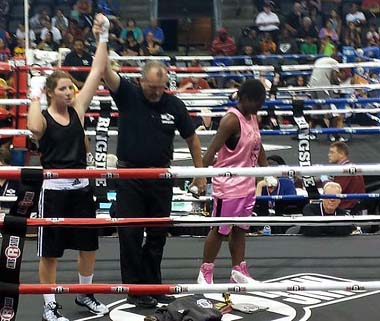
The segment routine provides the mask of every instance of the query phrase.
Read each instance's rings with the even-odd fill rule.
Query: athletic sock
[[[55,299],[56,301],[55,296],[55,294],[43,294],[44,301],[45,305],[49,304],[51,302],[56,302]]]
[[[78,272],[79,279],[79,283],[82,284],[92,284],[93,276],[93,274],[92,274],[88,276],[84,276],[79,273]],[[87,295],[85,294],[79,294],[76,296],[81,297],[83,297]]]

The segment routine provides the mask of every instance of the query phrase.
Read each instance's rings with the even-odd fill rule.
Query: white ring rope
[[[259,282],[239,284],[211,284],[207,285],[195,284],[177,284],[179,294],[180,293],[192,293],[196,294],[211,293],[223,293],[225,292],[236,293],[257,292],[268,291],[295,292],[306,291],[362,291],[371,291],[380,290],[380,281],[354,282],[343,282],[325,281],[320,283],[312,282],[294,283],[290,281],[282,281],[284,282],[263,283]]]
[[[235,225],[262,226],[268,225],[275,226],[287,226],[291,225],[304,226],[343,226],[356,224],[357,225],[378,225],[380,222],[380,215],[361,215],[355,216],[351,215],[339,216],[330,215],[320,216],[302,216],[302,214],[296,214],[285,216],[260,216],[238,217],[206,217],[198,215],[175,216],[156,218],[90,218],[86,219],[70,218],[32,218],[28,219],[29,224],[33,226],[84,226],[89,227],[112,226],[126,226],[130,225],[137,226],[174,226],[189,227],[212,226]],[[0,217],[0,223],[4,223],[4,219]]]
[[[375,175],[380,175],[380,164],[347,164],[345,165],[324,165],[302,166],[282,166],[245,168],[239,167],[234,168],[230,167],[220,168],[196,168],[189,166],[184,167],[180,166],[175,166],[168,168],[163,168],[159,176],[164,179],[177,178],[204,177],[208,177],[221,176],[225,177],[242,176],[256,177],[271,176],[286,176],[290,177],[303,176],[318,176],[322,175],[337,176]],[[98,174],[110,179],[119,178],[118,172],[133,172],[136,168],[130,169],[92,169],[82,170],[86,173]],[[4,177],[3,173],[17,169],[22,169],[25,167],[2,166],[0,169],[0,177]],[[152,168],[152,177],[159,174],[153,174],[156,169]],[[67,169],[68,173],[73,169]],[[144,170],[149,172],[150,169],[144,169]],[[66,170],[58,170],[64,172]]]
[[[31,100],[29,99],[0,99],[0,105],[21,105],[30,104],[31,102]]]
[[[205,217],[197,215],[193,215],[179,216],[172,219],[175,226],[191,227],[202,226],[240,225],[259,226],[269,225],[274,226],[287,226],[291,225],[308,226],[343,226],[357,224],[355,225],[379,224],[380,220],[380,215],[360,215],[356,216],[352,215],[340,216],[329,215],[321,216],[302,216],[302,214],[294,214],[296,215],[280,216],[262,216],[240,217],[227,218],[221,217]]]
[[[332,109],[312,110],[305,110],[303,113],[306,115],[325,115],[326,113],[341,114],[348,114],[353,113],[351,114],[370,113],[380,113],[380,108],[362,109],[357,109],[345,108],[347,109],[330,110]],[[209,111],[211,112],[198,112],[194,114],[197,116],[202,116],[223,117],[227,112],[215,112]],[[278,116],[292,116],[294,111],[289,110],[274,110],[274,114]],[[262,110],[257,113],[260,116],[264,116],[268,115],[268,111]],[[199,108],[188,108],[188,110],[199,110]]]
[[[380,66],[380,60],[376,61],[367,62],[345,63],[339,63],[335,65],[320,65],[316,66],[312,64],[296,65],[284,65],[280,68],[284,71],[294,71],[318,69],[346,68],[352,68],[361,67],[366,68],[364,67],[371,68],[379,68]]]
[[[324,165],[302,166],[283,166],[267,167],[245,168],[212,168],[176,167],[172,167],[168,170],[173,176],[178,178],[199,177],[204,177],[223,176],[227,177],[236,176],[251,176],[255,177],[272,176],[287,176],[291,177],[300,176],[318,176],[322,175],[339,176],[373,175],[380,175],[380,164],[348,164],[346,165]]]
[[[310,87],[306,86],[300,87],[280,87],[279,86],[278,91],[297,92],[309,92],[318,91],[333,90],[337,90],[358,89],[364,89],[373,90],[380,89],[380,84],[356,84],[354,85],[340,85],[320,86],[316,86]]]

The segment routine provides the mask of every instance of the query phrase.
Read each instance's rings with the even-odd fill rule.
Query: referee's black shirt
[[[183,102],[175,96],[164,93],[159,102],[155,103],[149,102],[145,97],[140,87],[133,84],[121,77],[120,86],[116,93],[111,94],[119,110],[119,125],[117,151],[117,156],[120,161],[132,163],[138,167],[164,167],[168,165],[172,159],[173,153],[173,142],[175,134],[175,130],[178,130],[182,138],[186,139],[194,134],[194,127],[191,119]]]

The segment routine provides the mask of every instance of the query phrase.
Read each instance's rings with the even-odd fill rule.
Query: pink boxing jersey
[[[239,121],[240,125],[240,138],[234,150],[230,149],[224,144],[217,154],[217,159],[213,167],[253,167],[257,166],[261,143],[261,138],[256,115],[252,115],[248,121],[237,108],[231,108],[226,112],[235,114]],[[212,177],[213,196],[223,199],[228,198],[237,198],[244,197],[250,194],[254,194],[256,189],[255,178],[239,176],[239,177]]]

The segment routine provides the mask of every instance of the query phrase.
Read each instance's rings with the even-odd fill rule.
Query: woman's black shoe
[[[149,308],[153,308],[157,306],[157,300],[151,296],[145,295],[128,295],[127,299],[127,303],[135,305],[137,307]]]
[[[151,296],[159,302],[159,303],[168,304],[169,304],[176,300],[177,299],[173,296],[167,295],[153,295]]]

